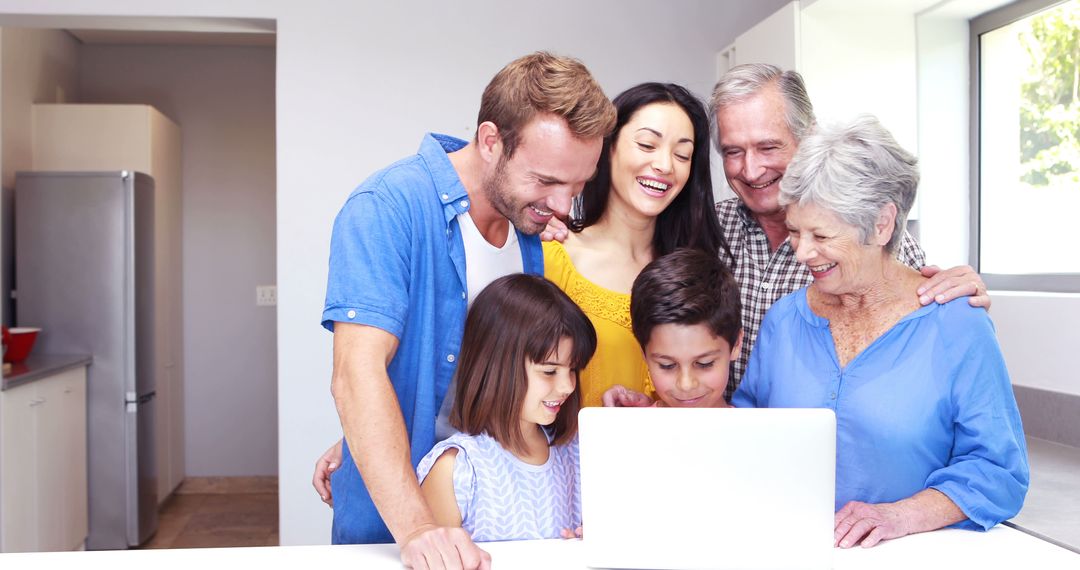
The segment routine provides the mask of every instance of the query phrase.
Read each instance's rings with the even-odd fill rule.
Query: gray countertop
[[[1080,449],[1028,436],[1027,440],[1031,478],[1029,490],[1023,507],[1019,514],[1010,521],[1010,525],[1031,534],[1080,553]]]
[[[50,376],[76,366],[88,366],[92,360],[91,355],[66,355],[34,354],[21,363],[13,364],[11,372],[4,375],[0,390],[6,390],[29,383],[42,378]]]

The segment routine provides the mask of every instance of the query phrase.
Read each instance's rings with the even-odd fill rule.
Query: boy
[[[655,402],[647,396],[616,385],[603,395],[604,406],[730,407],[724,397],[731,362],[739,357],[742,339],[740,298],[738,287],[731,273],[717,256],[690,249],[679,249],[648,264],[634,281],[631,293],[632,330],[642,348],[651,378],[652,388],[659,400]]]

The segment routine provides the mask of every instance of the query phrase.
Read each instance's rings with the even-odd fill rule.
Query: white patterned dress
[[[478,542],[559,538],[561,529],[572,529],[581,525],[580,487],[577,438],[565,445],[551,446],[547,463],[540,465],[527,464],[513,455],[487,434],[471,435],[458,433],[439,443],[423,458],[417,467],[418,478],[423,482],[435,461],[450,447],[457,448],[453,477],[456,500],[462,517],[462,527]]]

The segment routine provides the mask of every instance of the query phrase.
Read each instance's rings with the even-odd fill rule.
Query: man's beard
[[[546,225],[541,225],[529,218],[525,210],[528,205],[523,203],[516,203],[508,183],[507,166],[508,159],[505,155],[501,155],[492,175],[483,182],[482,190],[492,207],[500,214],[509,220],[516,229],[525,235],[536,235],[545,229]]]

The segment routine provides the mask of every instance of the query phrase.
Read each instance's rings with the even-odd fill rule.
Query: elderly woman
[[[948,526],[985,530],[1018,513],[1026,493],[1029,475],[1024,437],[1008,374],[989,316],[962,299],[943,304],[920,305],[916,291],[926,278],[897,261],[894,255],[919,179],[915,158],[901,148],[873,117],[862,117],[840,128],[822,128],[802,141],[782,180],[780,197],[796,258],[810,268],[814,283],[779,300],[766,315],[744,379],[732,401],[738,407],[829,407],[837,416],[837,449],[835,542],[839,547],[872,546],[880,541]]]

